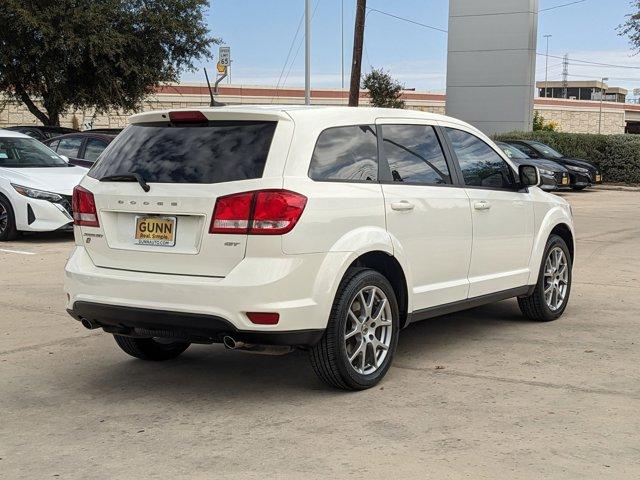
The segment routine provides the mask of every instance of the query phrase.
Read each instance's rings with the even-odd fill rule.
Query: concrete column
[[[487,134],[491,134],[517,130],[531,130],[532,124],[537,40],[538,0],[450,0],[448,45],[447,88],[446,110],[448,115],[459,118],[472,124]]]

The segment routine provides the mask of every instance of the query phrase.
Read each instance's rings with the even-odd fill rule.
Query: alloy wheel
[[[369,375],[378,370],[383,364],[391,345],[393,324],[392,323],[392,311],[387,296],[380,288],[373,286],[367,286],[360,290],[351,303],[348,310],[348,317],[345,323],[345,348],[349,364],[358,374]]]
[[[5,206],[1,203],[0,204],[0,235],[5,232],[7,228],[9,219],[8,218],[8,212]]]
[[[555,312],[563,306],[568,291],[569,277],[569,268],[567,258],[563,250],[559,247],[554,247],[549,252],[546,259],[545,264],[544,282],[543,284],[545,301],[550,310]]]

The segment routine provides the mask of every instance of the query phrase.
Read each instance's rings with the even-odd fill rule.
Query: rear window
[[[90,171],[89,176],[98,179],[113,175],[136,173],[142,176],[145,181],[155,183],[184,183],[207,184],[259,178],[262,176],[277,122],[253,121],[213,121],[204,126],[170,126],[153,124],[129,126],[113,141]]]

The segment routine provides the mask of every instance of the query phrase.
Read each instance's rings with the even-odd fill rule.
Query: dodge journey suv
[[[447,117],[415,111],[334,107],[238,107],[149,112],[133,116],[129,126],[113,141],[73,193],[76,247],[65,268],[69,313],[89,329],[99,328],[112,335],[124,352],[144,360],[168,360],[181,354],[192,343],[221,343],[231,348],[277,353],[297,348],[308,350],[313,368],[322,380],[341,389],[366,389],[378,383],[391,366],[400,333],[409,323],[483,304],[516,297],[523,315],[537,321],[552,321],[564,313],[570,295],[574,240],[571,209],[564,200],[539,189],[539,173],[534,165],[515,166],[491,140],[469,124]]]

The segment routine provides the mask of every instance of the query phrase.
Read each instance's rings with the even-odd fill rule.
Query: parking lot
[[[578,237],[578,251],[571,302],[564,317],[554,323],[538,324],[522,319],[515,301],[508,301],[413,325],[401,333],[396,360],[386,379],[374,389],[358,393],[342,393],[328,388],[315,377],[303,352],[277,357],[225,351],[221,346],[194,345],[178,360],[156,365],[134,360],[119,350],[110,335],[86,330],[65,313],[62,288],[63,267],[73,241],[67,234],[32,236],[0,245],[0,413],[0,475],[4,478],[252,478],[323,478],[348,476],[358,478],[640,478],[640,214],[640,191],[593,190],[564,195],[573,205]]]

